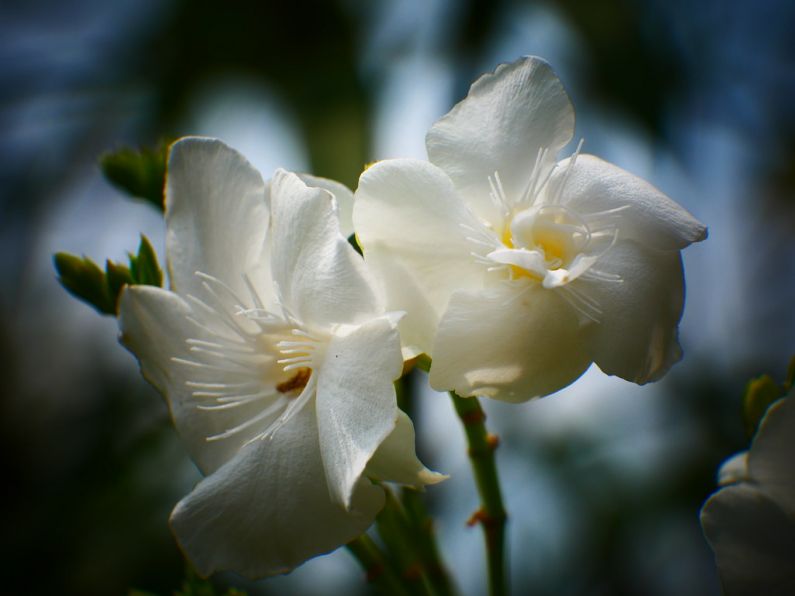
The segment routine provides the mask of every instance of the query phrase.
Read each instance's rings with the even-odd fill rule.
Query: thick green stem
[[[437,545],[433,519],[429,514],[424,502],[424,494],[410,487],[402,487],[397,500],[387,488],[387,502],[383,512],[378,517],[380,537],[387,543],[388,549],[392,552],[388,538],[393,542],[399,536],[399,543],[408,546],[408,553],[403,549],[403,557],[392,555],[395,560],[404,560],[402,579],[407,582],[414,576],[421,576],[423,590],[433,596],[453,596],[456,592]],[[399,407],[414,420],[416,415],[415,394],[416,379],[411,370],[395,383]]]
[[[379,547],[369,536],[363,534],[346,545],[348,550],[357,560],[365,572],[367,581],[378,586],[380,593],[391,596],[410,596],[409,591],[405,589],[399,578],[395,573]]]
[[[507,592],[505,553],[505,524],[507,517],[503,503],[494,454],[499,442],[497,437],[488,433],[485,426],[485,414],[476,398],[463,398],[454,393],[450,392],[455,409],[463,425],[467,439],[469,455],[477,488],[481,501],[480,507],[471,517],[468,523],[472,525],[479,523],[483,528],[487,555],[489,579],[489,592],[491,596],[504,596]]]
[[[412,488],[402,488],[401,501],[405,512],[415,536],[418,553],[430,585],[432,594],[436,596],[453,596],[456,591],[447,569],[442,560],[435,537],[434,520],[428,513],[424,503],[422,494]]]
[[[379,537],[384,544],[386,552],[400,579],[412,595],[430,596],[434,594],[421,554],[419,546],[416,541],[417,537],[401,504],[389,488],[384,486],[386,499],[385,506],[376,518],[376,525]]]

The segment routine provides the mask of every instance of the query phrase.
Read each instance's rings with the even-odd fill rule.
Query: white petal
[[[330,500],[320,453],[314,409],[311,402],[269,439],[257,440],[243,448],[234,459],[198,484],[194,491],[178,504],[171,516],[171,525],[184,552],[203,576],[222,570],[232,570],[252,579],[286,572],[310,558],[330,551],[352,540],[367,529],[384,503],[383,490],[364,479],[355,486],[350,512]]]
[[[298,173],[299,178],[308,186],[313,187],[322,188],[330,192],[334,195],[337,206],[339,220],[340,232],[343,237],[348,238],[354,233],[352,217],[353,203],[354,198],[353,193],[348,187],[341,183],[334,180],[303,173]]]
[[[769,407],[761,423],[750,450],[749,459],[749,467],[751,478],[791,516],[795,518],[795,437],[795,393],[788,397],[781,399]]]
[[[382,245],[376,244],[368,247],[365,260],[386,297],[386,308],[391,311],[401,311],[407,313],[398,323],[399,334],[403,345],[403,359],[410,359],[422,353],[430,353],[439,316],[436,309],[429,301],[427,296],[413,272]]]
[[[488,178],[498,171],[508,200],[514,204],[524,194],[540,149],[548,149],[548,161],[553,163],[557,154],[572,138],[574,126],[574,112],[565,90],[548,64],[537,57],[526,57],[510,64],[502,64],[492,73],[481,76],[471,87],[468,96],[432,127],[425,140],[430,160],[444,170],[453,180],[457,189],[476,213],[499,229],[502,217],[489,196],[490,188]]]
[[[675,363],[681,358],[677,327],[683,310],[684,292],[683,270],[680,255],[677,251],[667,252],[652,251],[633,241],[620,241],[593,266],[601,272],[620,276],[621,282],[578,280],[572,285],[597,304],[600,311],[599,324],[595,326],[593,338],[593,359],[603,372],[641,384],[659,379]]]
[[[403,411],[398,411],[397,424],[392,432],[380,446],[368,463],[365,472],[367,476],[378,480],[395,482],[419,488],[429,484],[435,484],[448,478],[448,476],[428,470],[415,455],[415,435],[414,426],[410,418]]]
[[[432,336],[452,292],[459,288],[481,288],[486,268],[476,263],[471,255],[474,250],[485,254],[497,246],[496,236],[487,230],[462,203],[449,179],[441,170],[429,163],[416,160],[401,159],[378,162],[362,174],[354,201],[354,224],[367,261],[371,261],[370,252],[375,252],[371,265],[387,290],[388,309],[408,312],[400,328],[407,329],[407,340],[417,342],[425,352],[429,350],[427,339]],[[473,243],[466,237],[476,237],[493,244],[491,248]],[[434,312],[428,312],[427,304]]]
[[[185,138],[172,145],[169,158],[166,191],[167,252],[172,287],[182,295],[202,293],[201,282],[194,274],[197,270],[225,282],[248,306],[252,306],[249,291],[243,276],[248,273],[264,301],[269,299],[266,237],[268,225],[268,207],[267,188],[260,175],[244,157],[218,140],[203,138]]]
[[[325,358],[318,372],[317,407],[319,434],[324,466],[333,499],[345,507],[349,506],[353,488],[359,480],[368,462],[381,444],[394,429],[398,412],[393,382],[401,375],[403,363],[398,335],[393,323],[388,317],[381,317],[357,327],[342,330],[333,336],[326,350]]]
[[[571,383],[587,369],[590,362],[586,346],[586,329],[581,329],[575,311],[553,290],[546,290],[531,284],[502,284],[477,292],[458,291],[452,296],[449,306],[439,326],[433,350],[433,361],[430,374],[430,385],[437,390],[454,390],[461,396],[486,396],[509,402],[520,402],[554,392]]]
[[[666,250],[681,249],[693,242],[703,240],[707,234],[706,227],[682,207],[647,182],[616,166],[591,155],[579,155],[574,166],[569,168],[570,159],[560,162],[550,181],[547,193],[551,195],[559,194],[561,203],[575,210],[589,221],[589,225],[603,223],[607,226],[618,226],[618,238],[636,240],[651,248]]]
[[[795,566],[792,559],[795,548],[795,521],[771,499],[757,487],[745,483],[722,488],[707,501],[701,513],[701,522],[706,536],[716,554],[717,563],[725,593],[734,596],[756,596],[760,595],[783,596],[795,594]]]
[[[283,304],[304,324],[323,329],[337,323],[358,323],[383,313],[383,304],[361,257],[341,234],[332,195],[324,189],[308,187],[294,174],[279,169],[274,176],[271,187],[272,215],[272,248],[271,261],[274,281],[278,286]]]
[[[722,463],[718,472],[718,484],[722,486],[733,484],[743,481],[749,481],[748,462],[748,451],[742,451],[729,458]]]
[[[190,454],[204,474],[209,474],[233,457],[243,443],[264,430],[265,421],[222,441],[207,441],[208,437],[213,436],[235,427],[257,415],[264,408],[261,401],[222,411],[201,410],[197,407],[201,402],[192,397],[195,389],[187,384],[197,382],[219,384],[240,382],[241,378],[222,371],[190,366],[172,359],[177,358],[197,362],[196,354],[190,351],[187,339],[217,341],[217,337],[191,322],[188,316],[195,316],[187,303],[174,293],[150,286],[135,286],[126,288],[121,297],[119,317],[122,343],[138,358],[143,375],[166,398],[174,423]],[[252,370],[250,380],[254,388],[260,383],[256,370]]]

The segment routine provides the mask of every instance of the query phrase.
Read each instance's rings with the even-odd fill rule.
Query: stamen
[[[224,397],[230,395],[226,392],[201,391],[194,391],[191,395],[195,398],[215,398]]]
[[[591,280],[604,282],[623,283],[624,280],[617,274],[613,274],[592,268],[587,271],[580,276],[587,280]]]
[[[225,327],[235,335],[232,337],[224,336],[224,338],[241,344],[245,344],[246,340],[241,333],[239,326],[230,316],[224,308],[220,310],[213,307],[193,295],[189,294],[185,298],[202,309],[214,319],[219,321]],[[189,317],[190,320],[216,337],[220,336],[218,332],[209,328],[194,318]]]
[[[586,297],[581,292],[577,292],[570,283],[567,285],[558,287],[559,294],[578,314],[596,323],[600,323],[600,315],[603,313],[594,300]]]
[[[546,160],[548,152],[548,148],[539,147],[535,161],[525,190],[519,203],[531,206],[534,204],[539,192],[543,187],[549,177],[550,173],[544,178],[543,182],[539,185],[540,167]],[[555,165],[552,166],[551,171],[555,169]]]
[[[223,345],[223,344],[196,339],[187,339],[186,343],[192,346],[206,348],[211,348],[221,350],[231,351],[238,354],[252,354],[256,351],[252,347],[247,344],[241,345]]]
[[[193,367],[228,373],[245,373],[249,372],[249,368],[241,366],[241,365],[233,361],[227,360],[223,363],[227,366],[214,365],[204,362],[197,362],[182,358],[176,357],[170,357],[172,362]]]
[[[199,328],[203,330],[208,334],[239,345],[246,345],[247,341],[236,334],[232,337],[225,335],[221,335],[218,330],[212,329],[196,318],[191,316],[186,316],[186,319]],[[189,294],[187,298],[192,298]]]
[[[568,292],[578,299],[581,303],[591,308],[594,312],[598,314],[602,314],[602,311],[597,301],[589,297],[585,294],[575,289],[570,283],[567,287]]]
[[[244,273],[242,277],[249,291],[252,301],[257,309],[264,310],[264,306],[248,274]]]
[[[270,391],[262,391],[257,393],[237,396],[226,396],[215,400],[219,403],[212,405],[205,405],[201,404],[196,406],[197,409],[205,411],[214,411],[230,409],[258,401],[276,396],[276,392]]]
[[[195,275],[206,282],[215,284],[215,285],[224,290],[236,305],[243,306],[244,302],[233,289],[220,279],[200,271],[196,271]],[[242,278],[246,279],[245,274]]]
[[[186,381],[185,385],[192,388],[213,389],[237,389],[255,385],[251,382],[237,383],[210,383],[190,381]]]
[[[570,158],[568,163],[566,166],[566,170],[563,175],[563,179],[560,184],[556,187],[555,192],[550,202],[552,204],[557,204],[560,200],[564,189],[570,177],[585,140],[581,139],[578,144],[577,148]]]
[[[594,221],[606,217],[610,217],[631,208],[631,205],[627,204],[617,207],[597,212],[594,212],[582,215],[582,218],[587,221]]]
[[[510,217],[511,212],[511,208],[509,204],[502,185],[501,180],[497,171],[487,178],[491,190],[489,195],[496,207],[500,210],[501,214],[504,218]]]
[[[290,364],[301,361],[312,360],[306,356],[300,356],[298,357],[293,357],[281,359],[275,361],[279,364]]]
[[[233,329],[237,329],[241,335],[250,337],[256,334],[251,331],[240,324],[240,320],[235,318],[230,315],[227,309],[228,306],[209,284],[205,280],[202,285],[210,296],[217,302],[217,312],[224,320],[228,321]],[[242,308],[242,305],[237,304],[236,306]]]
[[[212,442],[227,439],[261,421],[273,415],[286,404],[287,398],[281,396],[278,400],[253,417],[234,427],[221,433],[207,437],[206,442]]]
[[[302,368],[310,367],[312,363],[312,359],[306,359],[290,364],[283,367],[284,372],[288,372],[294,370]]]
[[[312,375],[300,395],[290,402],[278,419],[269,426],[258,438],[272,438],[273,434],[279,430],[289,419],[292,415],[303,407],[315,393],[316,380],[316,376]]]

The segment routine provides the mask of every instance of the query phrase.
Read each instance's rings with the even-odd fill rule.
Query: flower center
[[[287,380],[276,385],[276,389],[277,391],[290,397],[297,397],[306,386],[311,376],[311,368],[303,367],[296,370],[294,375]]]
[[[224,430],[206,437],[211,442],[236,437],[244,443],[269,437],[314,397],[317,379],[313,372],[322,360],[328,338],[324,332],[306,330],[290,313],[274,314],[264,309],[260,300],[251,289],[254,308],[244,306],[247,302],[220,280],[202,273],[196,273],[203,281],[204,296],[200,298],[190,295],[186,298],[195,307],[189,318],[206,336],[200,339],[186,339],[190,357],[171,358],[192,370],[191,380],[187,381],[196,409],[207,412],[217,412]]]
[[[488,256],[492,260],[509,266],[513,277],[525,277],[541,282],[548,288],[568,282],[566,273],[578,256],[586,250],[591,238],[591,232],[587,224],[575,213],[563,206],[557,205],[547,205],[537,208],[532,208],[522,211],[515,215],[505,227],[501,239],[504,247],[491,252]]]

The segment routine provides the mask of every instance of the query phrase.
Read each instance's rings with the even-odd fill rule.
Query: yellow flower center
[[[500,238],[508,253],[500,256],[499,261],[508,264],[513,278],[529,278],[541,282],[548,271],[566,269],[585,248],[590,240],[591,234],[587,224],[576,214],[562,206],[556,205],[548,205],[543,207],[521,211],[511,218],[503,230]]]

